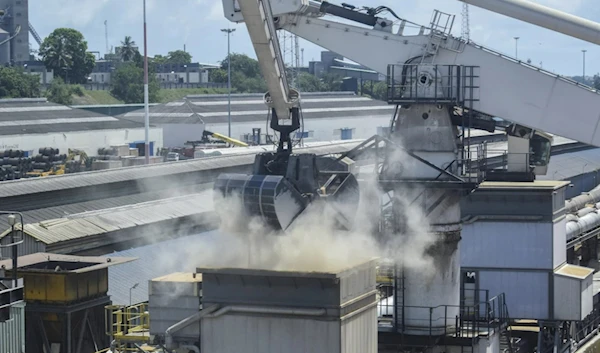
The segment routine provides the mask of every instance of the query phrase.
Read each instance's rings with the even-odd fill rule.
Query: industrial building
[[[303,123],[303,130],[297,133],[296,137],[302,137],[307,141],[321,141],[361,139],[380,133],[389,126],[389,122],[395,108],[386,103],[366,97],[361,97],[351,92],[329,92],[325,93],[302,93]],[[150,118],[151,124],[162,127],[164,146],[169,147],[180,147],[188,141],[200,140],[203,129],[228,135],[228,95],[194,95],[182,100],[150,107]],[[253,132],[258,128],[264,144],[266,134],[270,130],[267,119],[268,110],[264,103],[263,94],[232,94],[231,103],[231,137],[245,141],[251,141]],[[143,122],[145,112],[141,109],[136,111],[125,113],[119,117],[139,122]]]
[[[78,149],[84,151],[89,155],[97,155],[100,148],[127,144],[135,148],[144,141],[145,135],[144,125],[140,123],[121,118],[113,117],[48,102],[45,98],[22,98],[17,99],[0,99],[0,118],[1,134],[0,150],[22,150],[32,154],[37,153],[38,149],[50,146],[57,148],[64,153],[69,149]],[[158,148],[162,147],[162,130],[157,127],[150,127],[150,139],[152,147],[151,154]]]
[[[162,87],[168,84],[185,84],[190,87],[192,86],[186,84],[205,84],[209,82],[209,70],[220,67],[216,65],[199,63],[190,63],[186,64],[154,64],[154,71],[157,78]],[[119,61],[105,60],[97,60],[89,79],[90,83],[110,85],[111,79],[111,75],[120,63]]]
[[[321,61],[309,61],[308,73],[320,77],[326,74],[332,74],[341,76],[345,78],[349,77],[363,81],[384,81],[386,76],[364,66],[346,59],[343,56],[331,51],[321,51]]]
[[[30,57],[29,50],[29,32],[30,30],[28,0],[0,0],[0,64],[12,63],[28,61]]]

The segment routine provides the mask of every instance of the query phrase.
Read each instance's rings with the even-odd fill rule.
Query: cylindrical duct
[[[460,1],[492,11],[513,18],[517,19],[567,35],[576,38],[592,43],[600,45],[600,24],[583,18],[566,13],[525,0],[458,0]]]

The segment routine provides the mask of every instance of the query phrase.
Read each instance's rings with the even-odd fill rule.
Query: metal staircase
[[[510,325],[510,318],[507,306],[505,302],[503,305],[505,316],[504,321],[501,325],[500,330],[500,353],[519,353],[519,346],[520,338],[513,338]]]
[[[29,30],[29,31],[32,35],[40,47],[42,44],[42,40],[41,38],[33,26],[31,22],[28,22]]]

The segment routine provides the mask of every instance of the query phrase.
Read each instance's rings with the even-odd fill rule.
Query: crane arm
[[[298,104],[299,96],[298,92],[290,89],[286,75],[286,70],[279,45],[274,18],[275,15],[272,10],[270,0],[248,0],[239,2],[238,12],[233,11],[242,15],[258,58],[259,65],[269,91],[265,96],[265,101],[269,107],[273,108],[279,119],[289,119],[290,109]],[[291,12],[302,11],[308,4],[308,0],[294,2],[283,9],[277,9],[279,13],[283,10]],[[228,4],[236,6],[232,0]]]
[[[569,36],[600,45],[600,24],[594,22],[583,18],[566,13],[526,0],[458,0],[465,3],[480,7],[509,17],[517,19],[564,34]]]
[[[600,146],[600,95],[593,89],[473,43],[467,43],[457,38],[423,27],[419,35],[404,35],[402,29],[407,21],[402,20],[398,32],[393,32],[389,23],[374,15],[375,26],[367,28],[322,18],[324,11],[316,12],[314,3],[310,1],[309,6],[286,12],[285,5],[289,9],[295,0],[278,1],[277,15],[278,27],[383,74],[387,74],[390,65],[403,65],[414,61],[444,65],[478,66],[470,86],[477,87],[477,96],[473,98],[472,109],[484,115],[499,117],[515,123],[596,146]],[[394,75],[394,79],[402,79],[399,70]],[[323,1],[320,10],[331,5]]]

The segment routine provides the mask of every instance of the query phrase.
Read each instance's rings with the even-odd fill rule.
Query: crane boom
[[[596,146],[600,146],[600,96],[595,90],[568,79],[520,61],[474,43],[469,43],[437,31],[429,29],[417,35],[403,35],[402,24],[397,32],[392,32],[390,25],[384,28],[379,23],[371,29],[320,18],[325,12],[315,13],[314,2],[310,7],[282,15],[278,8],[278,26],[309,41],[386,75],[390,64],[404,64],[415,58],[424,58],[422,62],[434,64],[476,66],[480,67],[471,86],[479,88],[472,109],[484,115],[499,117],[530,128],[547,132]],[[280,7],[295,0],[278,1]],[[323,1],[321,9],[332,5]],[[433,47],[435,55],[427,55]],[[236,16],[229,15],[230,20]],[[477,0],[467,0],[473,3]],[[398,72],[396,79],[400,79]]]
[[[253,45],[258,58],[259,64],[268,89],[268,93],[265,97],[266,102],[269,106],[273,107],[279,119],[288,119],[290,114],[290,108],[296,105],[299,99],[297,92],[290,89],[287,79],[286,70],[279,45],[276,29],[270,2],[261,0],[239,1],[239,10],[245,20],[246,25]],[[307,4],[307,0],[297,2],[301,5],[294,10],[302,10],[302,4]]]
[[[592,43],[600,45],[600,24],[583,18],[566,13],[526,0],[458,0],[465,3],[480,7],[509,17],[517,19],[567,35],[576,38]]]

